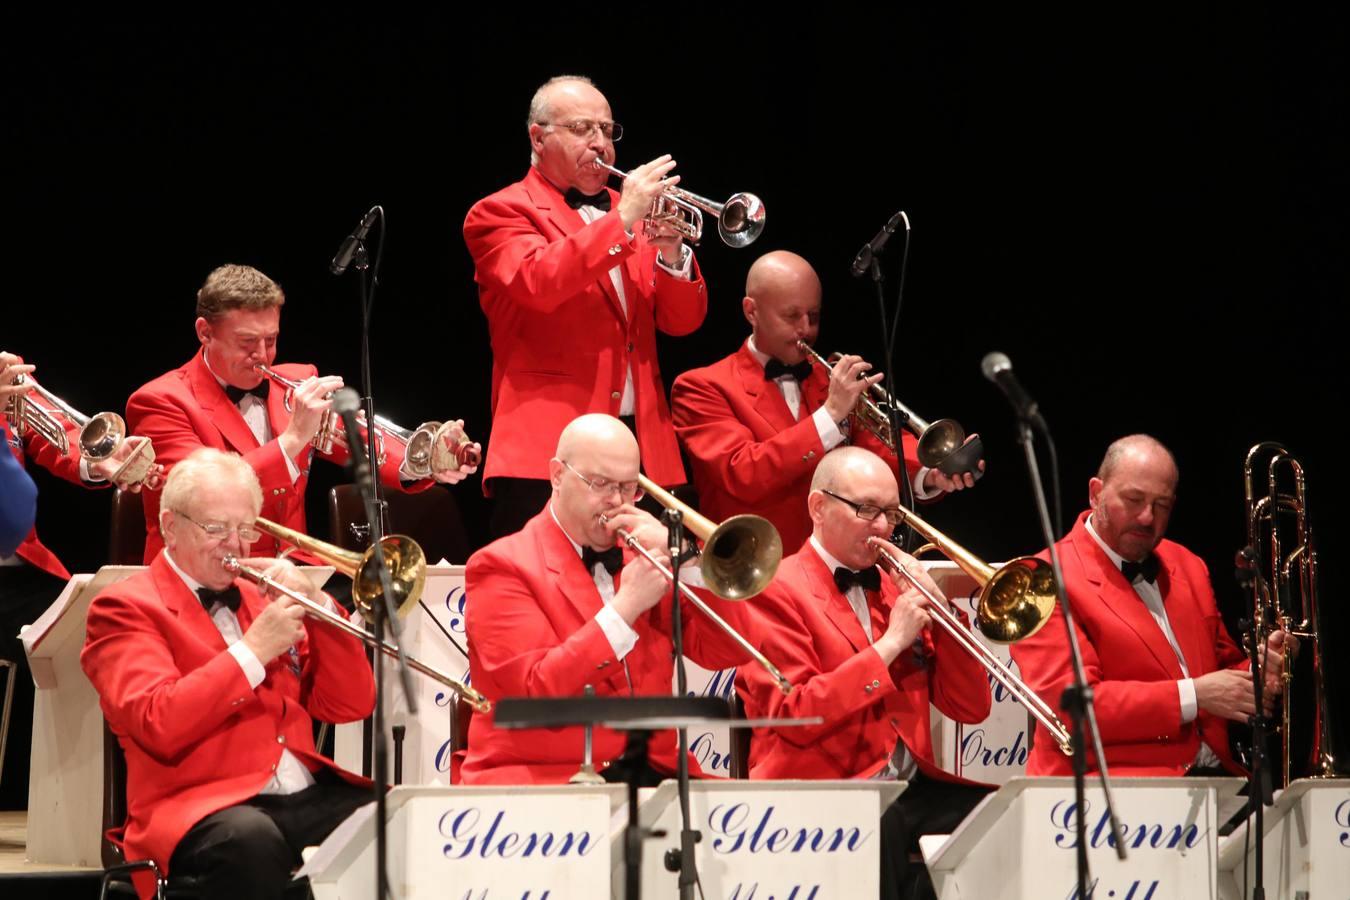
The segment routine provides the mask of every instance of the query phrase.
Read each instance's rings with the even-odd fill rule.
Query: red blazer
[[[127,755],[127,819],[121,840],[128,859],[152,858],[165,870],[180,839],[201,818],[257,795],[273,775],[284,746],[313,772],[327,766],[352,784],[370,783],[337,767],[313,748],[311,716],[334,724],[360,720],[374,709],[374,682],[361,642],[328,626],[309,622],[307,638],[296,646],[298,656],[282,655],[267,665],[267,678],[254,690],[195,595],[160,554],[145,571],[108,587],[90,604],[81,665],[100,696],[101,710]],[[238,581],[243,600],[237,614],[244,631],[267,602],[250,583]]]
[[[604,602],[574,548],[546,507],[520,530],[483,548],[469,559],[465,576],[467,637],[473,685],[493,700],[511,697],[579,696],[590,683],[598,696],[671,695],[673,672],[669,597],[638,620],[635,627],[640,639],[623,661],[617,660],[607,639],[594,618]],[[470,726],[467,755],[462,768],[463,783],[565,783],[583,760],[583,728],[515,731],[495,728],[491,714],[474,713]],[[683,608],[686,655],[712,670],[736,665],[749,657],[686,600]],[[592,751],[597,768],[617,758],[624,750],[625,734],[596,727]],[[665,731],[652,735],[650,757],[654,768],[675,772],[675,732]],[[744,604],[728,603],[704,594],[710,606],[738,630],[745,624]],[[700,773],[696,760],[690,755],[690,772]]]
[[[699,497],[700,512],[717,522],[736,514],[752,513],[768,519],[778,528],[787,555],[803,547],[812,530],[806,503],[814,470],[825,451],[811,416],[828,396],[829,373],[817,365],[802,386],[801,419],[794,420],[777,385],[765,380],[764,371],[745,344],[735,353],[707,367],[688,371],[677,377],[672,388],[672,406],[676,430],[689,459]],[[895,455],[854,421],[851,442],[877,453],[894,465]],[[901,441],[911,476],[919,470],[915,439],[906,433]]]
[[[85,482],[80,475],[80,463],[81,457],[78,440],[81,429],[62,416],[58,419],[63,423],[69,444],[68,450],[65,454],[32,429],[28,429],[22,439],[10,442],[16,458],[22,463],[30,459],[57,476],[77,485],[95,489],[109,487],[109,482]],[[62,580],[69,580],[71,576],[55,554],[42,544],[34,527],[15,552],[21,558],[30,564]]]
[[[782,563],[770,588],[753,600],[764,619],[762,651],[795,686],[787,697],[759,667],[740,666],[735,684],[748,718],[823,717],[823,725],[755,729],[750,748],[751,778],[833,779],[870,777],[882,769],[901,739],[924,774],[945,781],[972,783],[941,770],[935,761],[930,724],[930,702],[958,722],[979,723],[988,716],[992,703],[987,674],[941,627],[924,632],[925,663],[910,648],[888,668],[872,649],[848,601],[838,589],[824,561],[810,544]],[[881,594],[869,598],[874,636],[883,633],[898,592],[889,578],[883,575]]]
[[[1182,724],[1176,681],[1185,678],[1172,648],[1140,597],[1085,528],[1086,511],[1057,546],[1064,573],[1065,591],[1073,609],[1087,680],[1093,689],[1096,715],[1112,775],[1134,776],[1180,775],[1192,764],[1202,738],[1231,772],[1243,773],[1229,754],[1227,721],[1200,711],[1191,723]],[[1206,566],[1200,558],[1174,542],[1163,540],[1155,551],[1161,563],[1158,583],[1168,618],[1193,678],[1224,667],[1245,668],[1245,656],[1229,636],[1219,615]],[[1057,606],[1052,618],[1038,633],[1010,647],[1025,681],[1069,724],[1071,720],[1060,704],[1063,688],[1073,680],[1061,611]],[[1071,763],[1039,724],[1027,767],[1028,775],[1071,775]],[[1089,766],[1096,764],[1089,747]]]
[[[589,226],[563,201],[561,193],[531,167],[524,179],[476,203],[468,213],[463,230],[488,323],[493,354],[491,401],[493,419],[484,468],[485,492],[494,477],[543,479],[563,426],[579,415],[593,411],[618,416],[626,371],[631,364],[635,389],[637,435],[645,472],[657,483],[668,486],[686,482],[657,361],[656,330],[680,336],[696,330],[706,316],[706,288],[695,263],[692,282],[673,277],[655,264],[657,252],[637,228],[629,240],[617,212],[617,192],[610,191],[615,209]],[[628,310],[625,317],[607,270],[620,264]]]
[[[261,446],[235,404],[231,402],[199,352],[188,363],[157,378],[137,390],[128,400],[127,421],[132,433],[149,437],[154,443],[156,459],[168,469],[203,445],[241,454],[257,472],[264,498],[260,516],[301,532],[306,532],[304,497],[313,450],[307,447],[305,458],[296,462],[301,474],[293,485],[278,438],[291,419],[285,407],[285,390],[277,387],[268,393],[268,415],[274,438]],[[148,564],[163,547],[158,518],[161,491],[142,490],[147,530],[144,561]],[[398,472],[403,463],[402,446],[388,445],[380,476],[384,484],[415,492],[431,486],[430,478],[402,486]],[[298,381],[316,374],[313,365],[283,364],[272,367],[281,375]],[[251,547],[250,556],[272,556],[280,552],[274,539],[265,535]],[[329,458],[340,465],[347,461],[346,451],[337,446]]]

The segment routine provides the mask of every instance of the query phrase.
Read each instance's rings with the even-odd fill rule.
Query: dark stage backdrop
[[[1008,352],[1058,435],[1066,523],[1086,503],[1086,482],[1111,438],[1147,430],[1176,450],[1183,477],[1170,535],[1206,558],[1227,613],[1239,613],[1230,561],[1243,536],[1241,458],[1255,440],[1284,440],[1308,466],[1329,608],[1340,623],[1339,477],[1345,271],[1345,35],[1342,21],[1274,5],[1197,11],[978,15],[938,7],[881,16],[741,8],[735,18],[691,8],[651,14],[593,5],[557,11],[558,24],[526,26],[532,15],[409,17],[199,10],[190,20],[66,19],[5,29],[6,311],[0,344],[39,363],[41,380],[83,410],[120,409],[132,389],[191,356],[194,293],[211,267],[229,261],[259,266],[287,290],[280,361],[310,361],[353,382],[358,378],[357,283],[325,270],[339,242],[372,203],[383,204],[390,223],[373,335],[377,402],[397,422],[463,416],[472,434],[487,438],[490,352],[460,226],[471,203],[526,172],[525,108],[536,84],[563,71],[590,73],[625,126],[620,165],[674,153],[686,187],[716,198],[749,189],[765,199],[769,226],[754,248],[734,252],[712,239],[697,253],[711,290],[710,314],[697,334],[661,343],[664,378],[728,354],[746,333],[739,302],[746,267],[762,251],[789,247],[814,261],[826,286],[821,346],[879,358],[878,316],[869,286],[846,275],[853,254],[897,208],[908,211],[915,229],[896,371],[901,397],[927,417],[955,416],[986,439],[990,472],[977,489],[924,511],[979,555],[996,560],[1041,547],[1010,411],[978,370],[986,351]],[[41,533],[75,571],[96,568],[105,553],[107,498],[42,478]],[[472,537],[482,539],[486,509],[477,479],[456,488]],[[314,471],[312,532],[326,535],[321,492],[345,475],[321,462]],[[886,259],[895,286],[898,241]]]

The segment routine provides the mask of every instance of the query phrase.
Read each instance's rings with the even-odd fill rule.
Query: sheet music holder
[[[733,728],[820,724],[821,718],[757,720],[732,720],[730,703],[718,697],[685,696],[611,697],[577,696],[530,699],[510,698],[499,700],[494,710],[494,722],[497,727],[519,729],[598,725],[628,733],[628,741],[623,758],[632,771],[646,767],[648,740],[652,731],[710,725],[726,725]],[[629,781],[629,818],[624,841],[627,900],[639,898],[642,845],[645,833],[639,821],[637,781]]]

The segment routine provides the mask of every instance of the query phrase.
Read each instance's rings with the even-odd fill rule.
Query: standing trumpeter
[[[618,193],[605,187],[610,174],[594,165],[597,160],[612,164],[623,126],[614,121],[608,100],[583,76],[558,76],[541,85],[531,101],[527,123],[532,165],[523,179],[477,202],[467,214],[463,230],[489,328],[493,354],[491,401],[493,419],[484,474],[484,491],[495,499],[490,530],[495,538],[515,532],[549,500],[548,456],[566,424],[583,413],[604,413],[620,418],[636,433],[645,473],[661,486],[683,485],[685,477],[657,362],[656,332],[686,335],[703,323],[707,293],[692,252],[670,225],[654,221],[651,229],[636,228],[663,192],[680,181],[668,154],[631,170]]]
[[[197,294],[195,331],[201,347],[190,361],[140,387],[128,400],[127,419],[134,433],[152,438],[163,462],[170,467],[202,445],[240,453],[257,473],[263,489],[262,516],[298,531],[305,531],[304,495],[316,436],[331,411],[331,395],[344,386],[341,377],[319,377],[314,366],[303,364],[275,364],[284,294],[275,281],[250,266],[226,265],[212,271]],[[386,458],[379,471],[384,484],[411,492],[428,489],[434,481],[408,471],[401,443],[385,441]],[[159,491],[145,492],[146,535],[145,560],[148,564],[164,545],[159,530]],[[433,473],[434,480],[454,484],[475,470],[464,465]],[[273,391],[260,366],[296,383],[293,389]],[[275,555],[275,540],[265,535],[252,550],[253,555]],[[346,461],[346,449],[335,444],[328,457],[340,464]]]

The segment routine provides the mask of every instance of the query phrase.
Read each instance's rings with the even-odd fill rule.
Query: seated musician
[[[748,718],[822,717],[823,725],[756,729],[751,743],[750,776],[762,779],[903,779],[910,786],[882,816],[882,897],[910,897],[915,890],[933,892],[925,869],[907,862],[921,834],[950,832],[989,790],[943,771],[935,761],[929,721],[930,702],[955,721],[978,724],[990,714],[991,696],[985,671],[944,629],[931,628],[927,600],[902,578],[881,573],[869,536],[887,540],[899,518],[897,481],[889,464],[868,450],[847,446],[828,453],[815,470],[806,502],[814,531],[804,547],[783,561],[772,584],[755,600],[761,621],[762,650],[794,685],[791,695],[782,696],[773,679],[754,667],[740,666],[735,684]],[[943,596],[917,563],[911,567],[935,596]]]
[[[603,414],[585,414],[564,427],[548,469],[553,497],[519,532],[495,541],[469,558],[465,580],[470,668],[475,686],[490,698],[580,696],[590,684],[598,696],[671,695],[673,672],[669,582],[645,559],[615,545],[621,528],[668,566],[667,528],[633,505],[640,497],[638,443],[620,420]],[[491,714],[474,715],[462,775],[464,783],[564,783],[576,772],[583,757],[583,728],[515,731],[495,728]],[[735,665],[748,659],[742,649],[683,600],[685,654],[711,670]],[[638,780],[651,784],[676,770],[675,732],[662,731],[650,738],[650,769]],[[619,780],[611,763],[624,751],[624,734],[596,727],[593,750],[596,767],[608,780]],[[734,626],[744,605],[707,599]],[[690,771],[699,774],[698,763],[690,756]]]
[[[263,273],[249,266],[225,265],[212,271],[197,294],[195,331],[202,348],[188,363],[141,386],[127,402],[127,421],[132,432],[153,438],[160,461],[171,467],[201,445],[238,452],[255,469],[263,489],[262,516],[297,531],[305,532],[305,492],[315,438],[331,406],[331,395],[344,386],[341,377],[318,377],[313,366],[301,364],[275,365],[275,373],[300,384],[292,391],[276,386],[257,367],[274,367],[284,295],[280,287]],[[431,478],[415,479],[405,468],[403,448],[397,441],[385,440],[386,461],[379,469],[383,483],[412,492],[432,486]],[[146,534],[145,561],[153,560],[163,543],[159,531],[159,491],[145,492]],[[434,481],[455,483],[475,471],[471,466],[434,472]],[[252,551],[258,555],[276,555],[275,539],[264,535]],[[338,463],[346,462],[346,449],[336,443],[328,457]],[[462,430],[446,437],[447,442],[463,440]]]
[[[736,352],[709,366],[680,374],[672,387],[672,414],[679,439],[690,460],[701,512],[718,521],[739,513],[754,513],[768,519],[778,528],[786,553],[796,552],[812,532],[805,505],[812,474],[827,451],[846,443],[864,446],[896,465],[895,454],[850,416],[866,389],[881,379],[861,357],[844,355],[830,371],[813,361],[797,346],[800,340],[813,345],[819,330],[822,294],[821,281],[806,259],[788,251],[775,251],[758,258],[747,273],[743,312],[753,332]],[[902,435],[906,470],[912,474],[914,496],[923,501],[974,485],[974,474],[950,475],[919,465],[914,437]]]
[[[1120,438],[1109,447],[1095,477],[1089,480],[1089,506],[1057,546],[1064,577],[1064,591],[1072,607],[1087,680],[1093,690],[1096,716],[1111,775],[1242,774],[1229,749],[1228,721],[1246,721],[1257,709],[1248,659],[1228,634],[1219,613],[1205,562],[1182,546],[1164,538],[1175,501],[1179,473],[1171,452],[1153,437],[1140,434]],[[1070,721],[1060,702],[1073,677],[1061,611],[1056,607],[1052,620],[1031,637],[1012,645],[1012,654],[1029,685],[1051,704],[1065,723]],[[1071,775],[1071,762],[1039,726],[1027,764],[1027,774]],[[1269,714],[1281,688],[1286,632],[1275,631],[1267,642],[1264,701]],[[1089,746],[1088,766],[1096,766]]]
[[[82,456],[79,441],[80,427],[58,411],[49,418],[55,427],[65,432],[64,448],[27,423],[25,416],[14,416],[12,398],[23,397],[30,408],[52,409],[33,395],[33,366],[14,354],[0,351],[0,409],[8,426],[2,430],[13,461],[21,468],[29,459],[63,480],[92,489],[108,487],[127,459],[140,450],[145,438],[129,438],[110,457],[94,461]],[[0,658],[15,661],[26,668],[26,658],[18,634],[21,627],[35,621],[58,597],[71,576],[58,557],[41,542],[31,519],[16,547],[0,550]],[[14,699],[9,751],[13,758],[26,760],[31,737],[32,679],[20,675]],[[28,793],[28,767],[24,765],[4,766],[5,781],[0,786],[0,809],[26,808]],[[140,483],[121,483],[127,490],[140,490]],[[5,495],[6,506],[18,498]]]
[[[102,711],[127,757],[127,817],[121,840],[127,859],[152,859],[171,874],[197,876],[203,898],[280,898],[304,846],[317,844],[353,810],[370,799],[369,781],[343,771],[314,751],[311,717],[335,723],[361,720],[374,708],[374,681],[360,641],[325,624],[303,622],[303,607],[284,594],[270,598],[223,568],[225,555],[243,557],[256,534],[254,523],[262,506],[261,488],[253,469],[238,456],[203,447],[176,464],[165,483],[159,517],[165,545],[145,571],[109,587],[90,604],[81,665],[99,694]],[[277,581],[342,616],[335,605],[286,560],[247,560]],[[137,878],[141,897],[153,896],[152,884]]]

